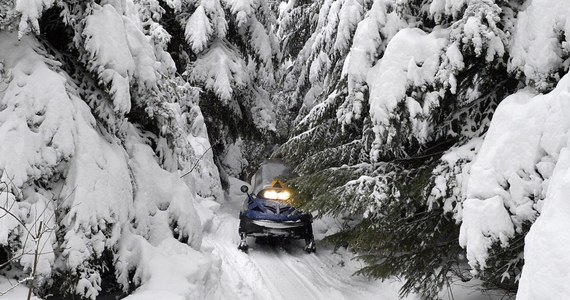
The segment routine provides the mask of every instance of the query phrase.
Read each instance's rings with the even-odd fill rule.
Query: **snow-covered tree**
[[[178,270],[181,280],[174,283],[172,294],[186,295],[189,289],[210,274],[198,269],[213,266],[212,258],[200,252],[201,226],[195,207],[206,198],[221,197],[219,177],[211,154],[206,153],[210,147],[204,121],[198,102],[198,91],[175,73],[175,65],[167,50],[170,35],[160,23],[163,10],[157,0],[135,1],[15,1],[12,7],[1,4],[1,12],[12,19],[2,19],[0,38],[0,108],[0,135],[2,139],[0,164],[2,205],[10,210],[21,222],[13,222],[1,217],[0,248],[11,257],[17,257],[11,265],[24,271],[34,268],[28,231],[35,231],[39,220],[51,231],[39,241],[42,247],[34,284],[36,293],[95,299],[99,294],[135,291],[145,293],[161,287],[156,262],[161,261],[159,268]],[[173,268],[181,259],[200,268]],[[204,295],[207,287],[192,290],[197,295]]]
[[[357,1],[319,1],[309,6],[303,6],[286,10],[282,13],[283,22],[280,26],[286,26],[288,19],[300,14],[299,9],[304,8],[310,12],[317,11],[319,15],[312,18],[316,24],[306,27],[315,29],[296,57],[284,57],[283,59],[295,59],[295,63],[283,72],[283,90],[288,92],[280,96],[282,101],[288,104],[288,109],[298,111],[292,135],[298,137],[289,140],[280,150],[296,163],[310,164],[314,170],[344,163],[351,159],[353,164],[360,155],[369,155],[362,150],[363,128],[367,122],[368,103],[362,103],[363,96],[368,93],[368,87],[363,81],[367,71],[366,66],[371,66],[383,52],[388,41],[404,23],[395,12],[387,13],[392,6],[383,0],[374,3]],[[382,31],[369,39],[364,36],[368,27],[376,24],[381,24]],[[288,41],[295,28],[281,27],[282,40]],[[363,18],[365,24],[358,29],[357,25]],[[353,44],[353,34],[358,33]]]
[[[308,200],[305,208],[344,219],[343,230],[325,239],[336,246],[350,246],[367,264],[359,273],[378,278],[405,277],[401,294],[417,293],[424,299],[436,298],[448,281],[478,277],[487,285],[515,291],[520,280],[520,298],[531,299],[549,294],[553,299],[568,294],[566,283],[555,276],[569,267],[566,259],[554,261],[541,254],[563,255],[568,238],[558,229],[568,223],[564,201],[567,167],[567,96],[570,59],[570,7],[560,0],[287,0],[279,4],[258,0],[15,0],[0,3],[0,205],[16,218],[0,218],[0,254],[12,257],[11,266],[26,275],[33,269],[37,275],[33,283],[36,293],[93,299],[106,293],[151,293],[166,284],[172,293],[163,297],[205,297],[218,278],[216,260],[200,251],[201,235],[199,212],[223,197],[221,186],[227,175],[245,177],[277,142],[284,141],[275,153],[294,165],[301,177],[292,182]],[[49,233],[29,242],[40,222]],[[172,283],[159,279],[166,272],[179,272]],[[38,264],[34,264],[34,246],[43,245]]]
[[[525,1],[526,8],[517,15],[517,29],[514,34],[512,45],[510,50],[511,56],[509,63],[509,69],[525,79],[527,84],[541,92],[547,92],[553,89],[557,82],[568,72],[570,65],[570,47],[568,36],[570,30],[568,18],[569,11],[567,6],[555,1],[535,1]]]
[[[550,233],[539,239],[536,232],[552,232],[549,217],[545,217],[535,229],[533,223],[542,216],[542,208],[550,201],[559,205],[557,193],[551,193],[550,184],[554,186],[554,191],[560,191],[560,178],[554,180],[553,169],[558,169],[557,174],[565,173],[563,155],[566,139],[562,138],[567,130],[567,123],[562,115],[566,113],[565,105],[560,104],[568,100],[563,91],[567,87],[568,52],[564,50],[568,43],[569,9],[564,5],[554,1],[528,1],[523,11],[519,12],[510,48],[509,70],[515,75],[519,75],[528,88],[510,96],[500,104],[479,152],[473,164],[465,193],[464,218],[461,228],[460,242],[466,249],[470,265],[484,277],[493,276],[500,285],[518,283],[524,261],[520,291],[524,291],[522,298],[531,298],[540,295],[546,298],[557,298],[543,291],[551,290],[554,295],[560,292],[559,284],[555,279],[551,285],[536,284],[530,278],[542,277],[549,272],[540,273],[539,268],[558,268],[564,264],[550,265],[541,259],[546,253],[538,253],[536,249],[553,243]],[[547,95],[536,94],[551,90]],[[537,53],[537,46],[543,49]]]
[[[288,95],[302,104],[291,138],[278,150],[304,175],[295,184],[309,200],[308,206],[322,214],[347,217],[348,228],[328,239],[338,246],[347,245],[360,252],[370,265],[360,272],[375,277],[387,278],[396,275],[407,279],[401,293],[418,292],[425,298],[434,298],[451,277],[471,278],[459,259],[463,251],[457,242],[462,213],[466,177],[497,104],[517,87],[507,72],[507,49],[512,28],[513,8],[507,3],[480,1],[364,1],[351,17],[340,12],[345,1],[323,1],[315,31],[300,52],[292,70],[301,81]],[[501,282],[493,278],[489,277],[489,282]]]
[[[555,299],[567,295],[570,291],[561,274],[568,269],[570,262],[565,250],[569,245],[568,235],[560,228],[565,228],[568,223],[568,203],[566,199],[569,185],[568,178],[569,167],[568,162],[568,101],[569,75],[564,75],[553,91],[545,95],[539,95],[531,98],[523,94],[514,96],[508,104],[512,105],[515,100],[523,100],[526,104],[521,113],[530,117],[545,117],[541,120],[549,120],[544,125],[532,128],[532,143],[538,144],[540,148],[545,150],[547,154],[535,152],[526,145],[519,150],[526,153],[529,159],[534,153],[535,159],[542,156],[539,162],[535,165],[543,180],[541,186],[533,186],[537,189],[531,192],[540,191],[541,200],[533,201],[525,194],[522,201],[516,204],[505,200],[504,205],[509,205],[508,211],[518,206],[516,217],[518,222],[525,217],[521,214],[525,209],[530,218],[536,216],[536,212],[541,213],[525,238],[524,263],[516,298],[523,299],[531,299],[541,297]],[[513,224],[506,223],[506,225],[517,230],[517,222]],[[526,182],[522,185],[526,192],[531,185]],[[524,168],[530,165],[529,161],[518,166]],[[499,207],[494,213],[498,212],[504,209]],[[537,142],[537,134],[542,135]],[[515,99],[520,95],[522,99]],[[493,230],[493,234],[499,231]],[[528,208],[533,205],[533,209]]]
[[[276,117],[273,103],[270,96],[275,84],[275,58],[279,55],[278,43],[274,33],[275,21],[274,12],[266,1],[248,0],[221,1],[217,0],[203,0],[199,1],[165,1],[182,30],[176,34],[182,34],[186,45],[174,50],[182,68],[181,72],[192,84],[202,88],[200,106],[205,115],[205,119],[219,164],[229,175],[238,176],[255,167],[261,153],[267,152],[264,147],[269,146],[271,137],[276,135]],[[242,164],[236,168],[228,157],[234,157],[237,150]]]

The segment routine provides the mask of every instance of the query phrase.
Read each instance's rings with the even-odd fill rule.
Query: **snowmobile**
[[[251,180],[252,193],[249,193],[249,188],[244,184],[240,190],[247,195],[239,215],[240,222],[238,231],[240,238],[239,249],[247,253],[248,247],[246,239],[249,236],[260,238],[304,239],[305,243],[304,250],[308,253],[315,252],[316,248],[312,228],[312,214],[302,212],[296,208],[298,204],[295,198],[295,191],[285,185],[286,181],[295,176],[292,169],[279,160],[271,160],[262,164]]]

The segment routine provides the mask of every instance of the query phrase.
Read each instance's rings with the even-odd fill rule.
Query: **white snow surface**
[[[17,0],[15,4],[16,4],[16,10],[21,14],[19,26],[19,31],[18,35],[20,39],[24,35],[32,30],[36,33],[39,33],[40,29],[38,20],[41,16],[42,12],[50,8],[54,4],[55,0]],[[29,25],[33,26],[30,29]]]
[[[528,0],[526,9],[518,13],[516,28],[510,51],[511,59],[509,63],[509,69],[522,71],[526,77],[528,83],[534,83],[540,90],[548,87],[548,81],[555,72],[562,66],[567,69],[570,65],[570,6],[567,1],[549,0]]]
[[[89,69],[97,74],[100,80],[110,86],[109,92],[113,95],[114,108],[117,112],[125,114],[131,110],[131,93],[130,86],[131,82],[135,82],[141,87],[151,88],[156,85],[157,77],[157,70],[161,67],[161,63],[157,61],[156,54],[149,37],[144,35],[141,22],[136,15],[130,17],[123,14],[135,9],[132,1],[123,2],[124,7],[115,3],[100,5],[95,5],[93,13],[86,18],[86,23],[83,34],[86,38],[85,43],[86,50],[90,53]]]
[[[211,90],[226,104],[231,101],[236,101],[232,99],[233,87],[243,88],[248,82],[249,78],[246,72],[246,64],[237,54],[235,50],[229,45],[220,41],[215,41],[207,51],[199,55],[199,58],[192,65],[190,76],[191,81],[202,83],[208,90]],[[230,103],[228,105],[238,111],[240,107],[234,108],[238,105]]]
[[[338,25],[336,29],[337,33],[333,48],[337,51],[341,53],[350,47],[350,41],[353,35],[358,23],[362,18],[363,11],[364,9],[361,3],[364,1],[350,0],[343,0],[342,5],[338,13]]]
[[[24,36],[19,43],[15,34],[0,33],[0,60],[7,73],[0,90],[0,105],[3,109],[0,113],[0,171],[1,181],[9,184],[8,192],[3,186],[4,191],[0,195],[3,207],[9,209],[25,223],[27,229],[35,232],[39,224],[34,220],[43,221],[45,226],[51,227],[55,226],[54,205],[49,197],[36,189],[24,187],[24,183],[30,180],[39,180],[53,175],[61,161],[70,158],[75,152],[74,141],[77,133],[72,128],[85,126],[76,100],[67,94],[64,77],[50,69],[49,62],[33,51],[36,44],[33,39]],[[48,275],[54,262],[53,247],[55,235],[46,233],[40,242],[45,246],[43,250],[48,254],[41,257],[38,264],[38,274]],[[26,270],[32,269],[34,242],[25,242],[21,250],[23,255],[20,262]],[[23,230],[20,225],[4,219],[0,233],[0,243],[6,243],[9,232]],[[26,200],[15,202],[14,195],[19,195]]]
[[[430,130],[428,122],[417,117],[428,113],[431,106],[437,104],[427,100],[422,105],[415,99],[406,96],[406,89],[411,85],[416,86],[429,85],[434,82],[438,68],[441,53],[448,42],[447,38],[449,33],[446,29],[439,28],[428,34],[418,28],[407,28],[399,31],[392,39],[388,45],[381,61],[369,71],[367,77],[367,82],[370,89],[370,112],[376,139],[372,147],[377,147],[382,143],[382,139],[386,138],[390,141],[390,131],[386,132],[393,111],[400,101],[405,101],[410,113],[414,129],[413,134],[418,140],[423,141],[428,137]],[[374,148],[371,154],[373,158],[377,158],[378,152]]]
[[[455,18],[457,18],[464,7],[467,1],[463,0],[433,0],[430,5],[429,10],[430,15],[432,15],[437,22],[445,15],[451,15]]]
[[[567,198],[570,193],[570,151],[569,147],[570,131],[570,122],[567,117],[570,113],[570,75],[566,75],[561,80],[554,91],[544,96],[538,96],[532,99],[542,106],[549,107],[548,121],[544,124],[549,130],[543,134],[541,141],[546,144],[556,159],[556,164],[554,168],[542,168],[552,175],[549,180],[548,189],[540,215],[525,238],[525,264],[523,268],[517,295],[517,299],[563,299],[570,295],[570,271],[570,257],[567,252],[570,247],[570,235],[566,229],[570,224],[570,203]]]
[[[199,5],[194,12],[190,17],[187,22],[185,29],[185,37],[195,53],[199,53],[206,47],[210,37],[213,31],[212,25],[207,17],[203,6]]]
[[[172,238],[166,238],[154,246],[140,236],[131,235],[120,241],[123,245],[122,249],[126,249],[121,255],[121,259],[126,259],[122,264],[126,265],[134,261],[138,266],[135,275],[136,280],[143,285],[125,299],[136,300],[173,299],[171,300],[202,299],[208,298],[212,288],[219,277],[219,260],[185,245]]]
[[[570,193],[570,151],[567,147],[562,150],[550,181],[549,190],[540,216],[532,226],[525,238],[525,264],[523,268],[517,295],[518,300],[542,299],[546,300],[565,299],[570,295],[570,257],[567,252],[570,247],[570,235],[567,230],[570,226],[570,202],[567,197]],[[570,136],[566,135],[565,137],[567,144]]]
[[[9,72],[11,78],[5,81],[8,85],[3,87],[0,91],[0,103],[5,109],[0,110],[0,134],[3,144],[11,147],[0,147],[0,169],[6,171],[4,175],[11,177],[15,186],[20,186],[30,177],[36,179],[53,174],[53,169],[62,159],[66,159],[74,152],[72,140],[74,135],[73,131],[75,110],[68,96],[62,83],[63,79],[53,72],[49,68],[33,50],[27,47],[9,42],[14,40],[6,34],[0,34],[0,61]],[[29,39],[24,37],[22,44],[31,43]]]
[[[205,197],[205,198],[212,197],[216,199],[223,199],[223,192],[221,188],[220,177],[217,166],[214,163],[213,150],[209,140],[204,118],[198,105],[194,105],[191,112],[196,115],[190,125],[190,131],[186,139],[191,146],[198,160],[193,165],[189,166],[182,171],[182,175],[185,182],[191,189],[196,191],[198,198]],[[192,170],[191,174],[186,174]],[[200,215],[202,219],[202,214],[198,214]]]
[[[526,221],[534,222],[540,212],[540,208],[549,186],[549,179],[560,152],[567,144],[567,138],[570,128],[570,119],[566,116],[570,115],[569,95],[570,76],[565,76],[560,82],[555,90],[548,94],[535,96],[529,90],[524,90],[508,97],[499,105],[491,123],[489,130],[481,148],[472,166],[464,206],[464,218],[459,239],[461,245],[467,248],[467,255],[471,265],[485,267],[490,245],[498,240],[504,243],[522,228],[522,223]]]
[[[3,276],[0,276],[0,293],[7,293],[1,296],[1,300],[18,300],[27,299],[28,291],[28,287],[22,284],[18,285],[16,280],[7,278]],[[34,300],[42,300],[34,295],[32,295],[31,299]]]
[[[342,75],[347,76],[349,97],[354,97],[351,110],[346,111],[341,109],[337,113],[337,117],[341,123],[349,124],[353,118],[357,120],[361,118],[364,96],[361,90],[366,81],[367,74],[384,49],[389,40],[396,34],[398,30],[406,26],[406,24],[394,11],[387,13],[387,1],[382,0],[378,0],[373,3],[371,8],[366,14],[365,18],[359,22],[354,33],[352,44],[343,65]]]
[[[221,259],[221,275],[218,290],[211,294],[209,299],[387,299],[398,299],[398,290],[402,283],[394,280],[381,281],[375,280],[370,281],[360,276],[350,276],[363,265],[359,262],[352,259],[354,254],[341,249],[335,252],[328,248],[318,248],[316,253],[306,254],[302,249],[304,241],[293,241],[289,244],[278,246],[256,244],[253,238],[248,238],[249,250],[247,254],[237,249],[239,238],[237,231],[239,222],[238,215],[246,195],[239,191],[239,187],[246,183],[230,177],[230,189],[228,202],[224,203],[215,214],[212,229],[204,233],[203,250],[210,251]],[[314,226],[315,237],[318,241],[336,227],[335,221],[329,219],[315,221]],[[403,299],[416,299],[414,295]]]
[[[252,37],[250,41],[252,45],[254,50],[260,58],[263,63],[268,64],[272,63],[271,62],[272,51],[273,52],[270,38],[265,29],[264,25],[258,21],[254,16],[251,20],[250,32]]]

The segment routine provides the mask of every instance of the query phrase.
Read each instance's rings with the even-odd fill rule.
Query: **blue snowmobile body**
[[[283,237],[297,239],[305,238],[311,235],[312,215],[302,213],[293,207],[286,203],[272,199],[268,199],[248,194],[244,209],[240,213],[240,228],[239,232],[250,236],[261,237]]]
[[[253,190],[254,193],[248,193],[248,186],[242,186],[242,192],[247,194],[244,204],[239,216],[240,218],[239,232],[241,239],[239,249],[244,251],[248,248],[246,240],[247,236],[258,237],[270,237],[290,239],[304,239],[306,243],[305,250],[308,252],[314,252],[315,250],[312,228],[312,215],[309,213],[304,213],[300,211],[295,207],[293,199],[294,191],[285,187],[284,181],[290,178],[293,174],[287,166],[280,162],[272,161],[262,165],[252,180]]]

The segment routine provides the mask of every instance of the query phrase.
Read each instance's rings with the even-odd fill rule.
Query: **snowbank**
[[[122,242],[120,257],[118,264],[119,268],[126,268],[133,263],[138,266],[134,274],[134,281],[142,286],[125,299],[134,300],[144,300],[167,299],[177,300],[194,299],[208,299],[208,295],[212,293],[219,276],[220,260],[191,248],[172,238],[166,238],[154,246],[140,236],[132,235],[124,238]]]
[[[485,268],[488,255],[488,251],[492,244],[500,241],[504,246],[516,232],[520,232],[524,223],[534,222],[539,215],[543,203],[555,202],[546,206],[557,213],[545,211],[539,219],[543,219],[527,238],[527,251],[525,248],[525,259],[527,266],[523,272],[523,277],[534,278],[536,266],[547,266],[570,269],[569,261],[561,256],[546,253],[532,249],[550,250],[556,253],[568,250],[568,234],[563,230],[553,228],[562,217],[556,214],[569,215],[560,197],[564,190],[565,161],[561,159],[566,150],[570,128],[570,75],[563,77],[555,89],[550,94],[534,96],[529,90],[524,90],[508,97],[499,105],[482,146],[472,166],[464,204],[463,219],[459,240],[461,245],[467,249],[467,257],[471,266]],[[545,288],[566,284],[568,277],[563,281],[555,271]],[[530,282],[526,279],[521,284],[521,291],[533,288],[527,286]],[[541,295],[540,299],[551,299],[544,294],[537,293],[528,295]],[[556,217],[550,218],[553,213]]]
[[[570,235],[567,230],[570,226],[570,202],[567,197],[570,193],[570,149],[564,148],[561,152],[553,174],[551,178],[548,193],[540,216],[531,228],[525,239],[525,261],[517,295],[517,299],[521,300],[542,299],[546,300],[565,299],[570,295],[570,257],[569,253],[570,245]],[[570,101],[570,94],[566,94],[566,101]],[[567,144],[570,136],[566,135],[564,138]]]

